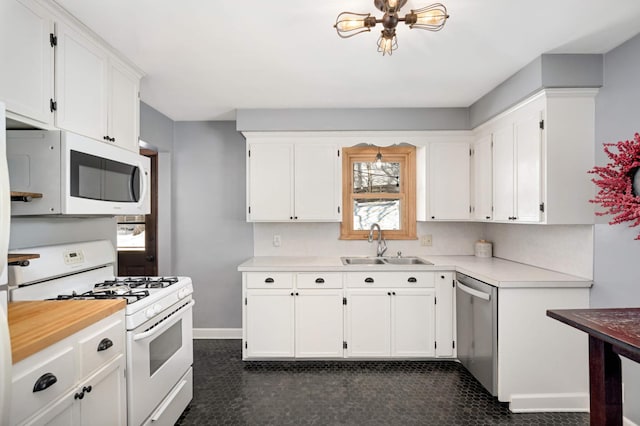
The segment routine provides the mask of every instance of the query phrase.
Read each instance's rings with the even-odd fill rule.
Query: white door
[[[76,390],[67,394],[54,402],[36,416],[23,423],[24,426],[67,426],[80,424],[78,419],[79,415],[79,404],[75,398]]]
[[[542,130],[540,129],[541,111],[536,112],[516,122],[514,126],[515,133],[516,159],[516,216],[518,221],[536,222],[540,221],[541,185],[541,144]]]
[[[345,319],[347,351],[348,357],[389,357],[391,353],[391,314],[390,291],[384,290],[352,290],[347,292],[346,319]]]
[[[295,356],[299,358],[343,358],[343,294],[342,289],[324,289],[322,290],[297,290],[295,300]]]
[[[492,208],[493,204],[492,181],[492,135],[487,135],[475,142],[474,147],[473,163],[474,177],[474,204],[475,208],[474,213],[475,220],[491,220],[493,215]]]
[[[124,374],[124,355],[119,355],[118,357],[93,376],[84,381],[82,387],[78,390],[84,392],[84,396],[80,401],[80,425],[102,425],[106,426],[122,424],[126,424],[126,394]]]
[[[340,165],[339,148],[332,144],[321,145],[311,144],[295,144],[295,206],[294,213],[297,220],[318,221],[341,221],[340,206],[340,192],[341,184],[339,171]]]
[[[435,285],[437,302],[435,305],[435,316],[436,332],[435,339],[437,343],[436,352],[436,357],[450,357],[454,356],[454,343],[455,339],[454,330],[455,317],[454,306],[454,299],[453,272],[436,272]]]
[[[431,289],[393,289],[391,298],[392,304],[391,326],[392,346],[392,356],[403,357],[430,357],[435,356],[435,311],[434,307],[435,291]]]
[[[271,143],[267,144],[249,144],[248,173],[248,221],[286,221],[293,220],[293,144],[284,144]]]
[[[246,323],[246,351],[247,357],[258,358],[281,357],[294,357],[294,295],[293,290],[270,290],[247,290]]]
[[[115,140],[113,143],[121,147],[137,153],[139,149],[138,137],[139,135],[139,82],[138,77],[129,71],[125,66],[111,57],[109,69],[109,101],[108,124],[108,135]]]
[[[439,142],[430,144],[429,153],[429,181],[428,194],[430,202],[430,218],[434,220],[467,220],[470,216],[470,152],[468,143]]]
[[[513,220],[514,215],[514,143],[513,126],[510,124],[493,132],[493,219],[501,221]]]
[[[102,48],[78,32],[63,23],[57,23],[58,46],[55,57],[55,89],[57,100],[56,127],[100,140],[104,140],[107,134],[107,57]]]
[[[53,32],[53,22],[49,15],[38,5],[33,0],[2,0],[0,4],[0,57],[2,61],[0,68],[0,97],[6,104],[7,110],[20,115],[48,124],[52,122],[53,116],[50,107],[50,100],[54,97],[53,90],[53,47],[50,42],[50,36]]]

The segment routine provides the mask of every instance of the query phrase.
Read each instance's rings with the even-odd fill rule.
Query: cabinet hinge
[[[348,346],[346,341],[343,341],[343,349],[347,349]]]
[[[452,341],[452,348],[455,349],[455,341]]]
[[[53,47],[57,46],[57,37],[54,33],[50,33],[50,35],[49,39],[51,47]]]
[[[337,156],[340,157],[340,150],[337,150]]]
[[[246,350],[248,348],[248,344],[245,340],[245,346],[244,344]]]
[[[544,129],[544,120],[540,120],[539,125],[540,129]]]
[[[545,210],[545,205],[544,203],[540,203],[539,207],[540,211],[540,212],[544,212]]]
[[[469,149],[469,155],[472,156],[473,156],[473,150],[471,149]]]
[[[245,296],[244,304],[247,305],[247,299]]]
[[[452,287],[456,288],[455,287],[455,279],[453,279],[452,282]]]
[[[434,346],[436,350],[437,348],[437,342],[434,342]]]
[[[51,98],[50,101],[50,111],[53,112],[57,110],[57,102],[55,101]]]
[[[251,208],[249,205],[248,210],[249,215],[251,212]]]
[[[434,297],[434,304],[437,304],[437,297]]]
[[[470,204],[469,208],[469,212],[472,213],[473,212],[473,208]]]
[[[248,153],[248,157],[252,156],[251,155],[251,151],[249,149]]]
[[[347,305],[347,298],[345,297],[343,297],[343,301],[342,303],[343,305]]]

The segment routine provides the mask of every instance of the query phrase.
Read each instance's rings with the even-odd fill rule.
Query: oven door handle
[[[159,325],[141,333],[133,335],[133,340],[136,341],[142,340],[144,339],[160,333],[178,321],[166,320],[160,323]],[[195,304],[195,300],[191,300],[188,304],[181,308],[180,310],[191,308]],[[176,314],[176,320],[180,318],[180,316]]]
[[[492,300],[491,299],[491,294],[488,294],[474,289],[463,284],[462,284],[459,280],[457,285],[460,290],[474,297],[475,297],[488,301]]]

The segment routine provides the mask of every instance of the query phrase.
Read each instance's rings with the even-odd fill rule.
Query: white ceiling
[[[251,108],[456,107],[467,107],[512,74],[543,53],[604,53],[640,32],[640,0],[442,0],[451,16],[443,30],[436,33],[409,28],[400,22],[397,30],[399,47],[390,58],[375,51],[380,26],[349,39],[340,39],[333,28],[336,17],[342,11],[370,13],[380,17],[371,0],[246,0],[240,1],[196,0],[56,0],[66,9],[126,56],[146,73],[142,83],[141,96],[143,101],[176,121],[234,119],[236,109]],[[401,14],[431,3],[427,1],[409,0]]]

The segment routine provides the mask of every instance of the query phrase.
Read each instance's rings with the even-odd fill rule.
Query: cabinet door
[[[125,363],[124,355],[121,354],[106,366],[94,375],[83,382],[82,387],[77,391],[81,392],[84,391],[84,397],[79,401],[80,405],[80,425],[121,425],[126,424],[126,392],[124,375]]]
[[[79,407],[74,397],[75,391],[67,394],[42,411],[32,418],[23,423],[24,426],[66,426],[78,424],[79,411]]]
[[[492,136],[488,135],[475,142],[474,147],[473,163],[474,177],[474,219],[483,221],[486,220],[491,220],[493,215],[492,208],[493,204],[492,183]]]
[[[109,71],[109,102],[108,125],[108,134],[111,138],[115,139],[114,143],[119,146],[126,149],[137,153],[139,150],[138,140],[139,126],[139,78],[118,61],[112,58],[110,62]]]
[[[92,41],[77,31],[63,23],[58,23],[57,27],[58,45],[55,58],[56,71],[55,76],[55,88],[57,100],[56,127],[101,140],[107,135],[107,57],[105,51]]]
[[[493,205],[494,208],[493,215],[494,220],[506,221],[511,219],[514,215],[514,142],[513,127],[510,123],[509,125],[499,129],[493,133]]]
[[[435,338],[437,343],[436,352],[436,357],[451,357],[455,356],[454,349],[454,343],[455,339],[454,330],[455,315],[454,310],[454,299],[453,272],[438,272],[436,275],[436,294],[437,302],[435,305],[435,315],[436,333]]]
[[[516,215],[518,221],[536,222],[540,221],[541,185],[541,142],[542,132],[540,128],[541,112],[537,111],[514,123],[516,154]]]
[[[390,293],[386,290],[353,290],[347,292],[346,319],[345,318],[347,349],[347,357],[389,357],[391,353],[391,322]]]
[[[295,144],[295,216],[298,220],[315,221],[341,221],[340,206],[340,192],[341,184],[339,171],[340,167],[339,148],[335,145]]]
[[[468,143],[453,143],[439,142],[430,144],[428,161],[429,167],[429,177],[428,196],[430,203],[430,218],[434,220],[465,220],[470,218],[470,152]]]
[[[343,294],[342,289],[326,290],[297,290],[295,300],[295,356],[299,358],[343,358]]]
[[[0,4],[0,56],[3,60],[0,69],[0,100],[4,101],[8,111],[45,123],[51,123],[53,117],[49,103],[53,95],[53,48],[50,43],[50,33],[53,33],[53,22],[44,10],[31,0],[2,0]]]
[[[248,172],[248,221],[288,221],[293,219],[293,145],[289,144],[253,144],[249,145]]]
[[[392,314],[391,318],[392,356],[403,357],[431,357],[435,355],[435,293],[433,289],[392,289]]]
[[[294,357],[294,295],[293,290],[247,290],[246,321],[246,354],[248,358],[290,357]]]

